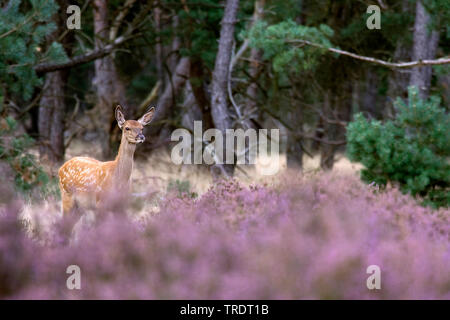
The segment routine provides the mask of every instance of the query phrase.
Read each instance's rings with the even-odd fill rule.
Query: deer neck
[[[121,143],[119,149],[118,154],[115,160],[116,166],[115,164],[114,177],[117,184],[118,182],[120,186],[121,183],[129,183],[133,167],[134,153],[136,148],[136,144],[129,143],[125,137],[122,137]]]

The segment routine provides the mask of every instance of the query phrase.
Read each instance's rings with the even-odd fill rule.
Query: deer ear
[[[142,116],[138,121],[139,122],[144,126],[148,125],[151,121],[154,115],[155,109],[153,106],[149,111]]]
[[[123,126],[126,120],[125,119],[121,105],[117,105],[116,109],[115,110],[115,117],[118,123],[119,128],[122,129]]]

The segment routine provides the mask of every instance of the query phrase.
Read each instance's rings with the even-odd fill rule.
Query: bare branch
[[[113,43],[106,45],[106,46],[72,58],[65,62],[59,63],[42,63],[34,66],[35,73],[41,74],[69,68],[82,64],[90,62],[103,57],[109,54],[118,46],[122,44],[127,40],[131,38],[128,37],[118,37]]]
[[[144,113],[146,108],[148,108],[148,107],[152,101],[156,99],[158,95],[159,89],[161,86],[161,82],[159,79],[151,91],[142,103],[139,105],[138,110],[138,114],[140,114]]]
[[[307,45],[319,48],[324,49],[331,52],[340,54],[364,61],[376,64],[390,68],[412,68],[421,66],[432,65],[437,65],[450,64],[450,57],[443,57],[438,59],[430,60],[422,60],[406,62],[400,62],[396,63],[370,57],[358,55],[347,51],[334,48],[329,48],[320,44],[312,42],[305,40],[287,40],[287,43],[294,43],[303,45]]]
[[[133,5],[136,0],[127,0],[123,7],[120,11],[118,15],[116,17],[112,25],[110,30],[109,37],[110,41],[112,41],[116,38],[118,30],[122,22],[129,10]]]

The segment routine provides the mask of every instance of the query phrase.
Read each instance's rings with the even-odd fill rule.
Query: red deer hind
[[[144,142],[143,128],[151,122],[155,110],[153,107],[138,120],[125,120],[122,108],[119,104],[115,111],[115,117],[122,132],[121,142],[117,156],[114,161],[102,162],[92,158],[86,157],[74,157],[63,164],[59,170],[59,186],[61,192],[63,217],[67,217],[77,204],[77,200],[81,197],[90,199],[97,206],[112,192],[120,192],[129,190],[131,181],[131,175],[133,167],[133,157],[137,144]]]

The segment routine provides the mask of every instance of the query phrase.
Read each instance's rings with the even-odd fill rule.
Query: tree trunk
[[[385,108],[384,117],[392,117],[395,112],[394,107],[394,103],[397,97],[404,99],[408,98],[407,97],[407,89],[410,76],[409,71],[403,70],[393,69],[389,75],[388,84],[388,95]],[[407,61],[411,60],[411,46],[404,42],[406,41],[399,40],[396,45],[393,61]],[[403,1],[409,4],[407,0]]]
[[[439,32],[434,30],[430,33],[428,29],[430,20],[430,16],[424,7],[421,0],[417,0],[416,7],[416,13],[414,29],[414,34],[412,58],[413,60],[434,59],[439,39]],[[416,67],[411,70],[410,85],[418,87],[419,95],[422,99],[426,99],[428,96],[432,73],[432,69],[431,66],[425,66],[421,67]]]
[[[65,153],[64,136],[65,125],[64,121],[66,105],[65,102],[65,96],[66,84],[68,76],[68,70],[59,70],[61,71],[50,72],[45,74],[44,86],[42,90],[42,96],[39,102],[38,118],[39,146],[40,158],[51,163],[58,164],[63,162]],[[74,39],[73,34],[67,34],[61,42],[65,49],[67,54],[70,55],[71,44]],[[62,27],[65,23],[66,14],[56,14],[53,19],[57,26]],[[46,42],[50,46],[52,42],[57,40],[61,32],[57,30],[47,37]],[[68,3],[66,0],[58,0],[58,5],[62,8],[67,7]]]
[[[363,83],[362,93],[360,99],[360,103],[361,103],[360,107],[362,111],[366,111],[371,117],[375,118],[379,118],[380,113],[378,102],[378,94],[379,80],[378,76],[373,68],[367,68],[365,80]]]
[[[298,169],[302,169],[303,163],[303,151],[301,142],[302,142],[300,138],[292,136],[293,135],[288,135],[287,144],[288,142],[287,149],[287,167],[290,168]]]
[[[125,104],[125,88],[119,77],[118,73],[113,60],[112,56],[109,55],[101,59],[95,60],[95,78],[94,82],[97,92],[97,96],[96,111],[98,115],[96,126],[99,132],[99,139],[101,144],[102,154],[105,159],[111,157],[111,130],[115,127],[114,114],[114,110],[117,104]],[[96,49],[103,47],[108,39],[109,33],[107,0],[94,0],[94,32],[96,35],[95,43]]]
[[[212,117],[215,127],[221,131],[225,136],[225,130],[232,128],[232,122],[228,110],[227,83],[229,75],[229,68],[231,59],[234,37],[234,33],[237,13],[239,5],[239,0],[227,0],[225,8],[224,16],[221,23],[221,27],[219,45],[214,68],[212,83],[211,112]],[[224,173],[227,175],[232,176],[234,169],[233,163],[228,165],[223,165],[217,172],[217,168],[213,168],[213,173],[216,172]],[[224,142],[223,154],[225,159],[226,150]]]
[[[203,114],[201,109],[198,104],[193,91],[191,84],[187,81],[184,88],[184,99],[182,107],[182,119],[181,123],[183,127],[188,129],[193,132],[194,130],[194,121],[203,121]],[[202,130],[205,130],[204,126]]]
[[[41,99],[39,105],[39,113],[38,124],[40,144],[39,150],[41,159],[55,163],[63,162],[65,149],[64,146],[64,113],[65,109],[64,96],[64,90],[63,71],[57,71],[55,72],[47,73],[45,76],[45,82]]]
[[[203,69],[203,65],[201,60],[191,61],[189,82],[192,89],[192,92],[196,100],[197,105],[201,109],[203,116],[202,115],[203,126],[203,130],[206,130],[214,127],[214,126],[210,110],[211,110],[210,103],[210,97],[207,96],[207,92],[205,88],[205,81],[204,83],[205,74]]]
[[[247,89],[247,94],[248,100],[246,106],[247,110],[251,110],[257,107],[258,85],[257,87],[256,80],[260,72],[261,68],[261,62],[263,53],[261,49],[252,48],[250,54],[250,63],[249,74],[251,77],[251,82]],[[252,24],[264,17],[264,10],[265,0],[256,0],[255,5]]]
[[[320,167],[324,170],[330,170],[333,168],[335,151],[336,147],[333,145],[321,142],[320,147]],[[327,122],[322,120],[323,134],[320,136],[330,141],[334,140],[336,136],[336,125]],[[327,111],[328,110],[333,110],[333,107],[331,106],[330,99],[332,98],[329,91],[326,91],[324,99],[324,106],[323,110]]]
[[[287,155],[287,167],[301,170],[303,165],[303,156],[302,139],[295,134],[287,135],[286,157]],[[294,134],[296,131],[303,132],[303,112],[302,108],[295,100],[295,95],[292,91],[291,94],[290,104],[294,109],[289,111],[287,115],[287,121],[290,127],[294,129]],[[293,90],[296,90],[300,96],[300,88]]]
[[[159,89],[158,96],[162,93],[165,87],[164,67],[163,54],[163,49],[162,40],[160,36],[161,30],[162,30],[161,25],[161,20],[162,10],[158,7],[157,6],[154,10],[155,30],[158,35],[157,34],[156,41],[156,46],[155,50],[156,56],[156,66],[158,78],[161,82],[162,84]]]

